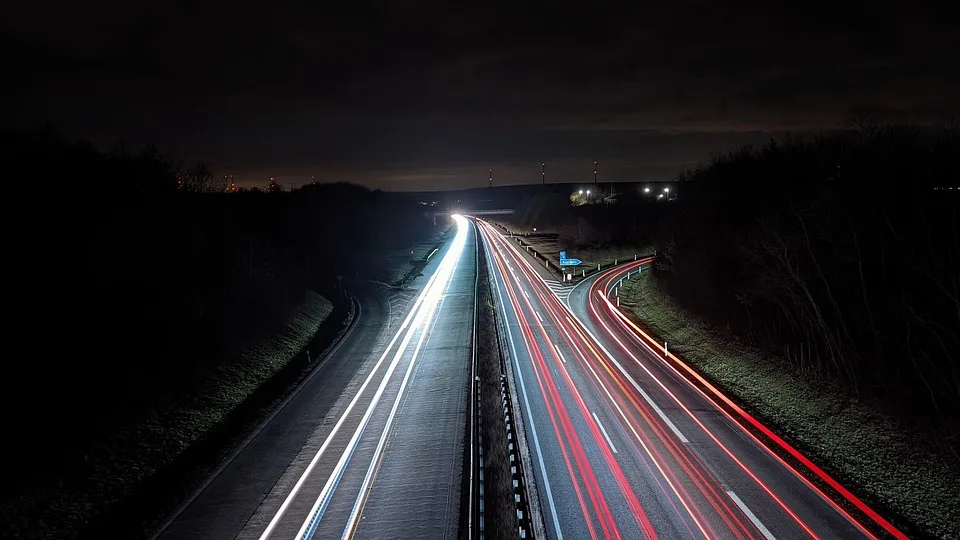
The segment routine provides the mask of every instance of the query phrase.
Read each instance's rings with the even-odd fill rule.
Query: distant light
[[[669,193],[669,187],[665,187],[664,190],[665,193]]]
[[[579,190],[579,194],[581,194],[581,196],[584,192],[583,190]]]
[[[586,193],[588,195],[590,194],[590,190],[587,190]]]
[[[650,192],[650,188],[649,187],[645,187],[643,191],[645,192],[643,193],[648,193]]]
[[[663,194],[661,193],[662,194],[658,194],[658,198],[662,199],[663,198]]]

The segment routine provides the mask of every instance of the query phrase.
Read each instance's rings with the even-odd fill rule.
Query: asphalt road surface
[[[466,432],[476,274],[476,236],[472,224],[458,216],[455,235],[430,261],[422,274],[408,288],[387,298],[372,289],[355,292],[361,307],[356,326],[267,423],[183,510],[158,534],[160,539],[201,538],[456,538],[460,533],[464,448]]]
[[[479,222],[494,284],[493,297],[506,323],[520,412],[532,458],[526,469],[534,472],[537,494],[547,535],[553,539],[608,538],[844,538],[871,537],[877,523],[861,525],[750,434],[670,366],[624,324],[615,321],[616,282],[627,270],[635,273],[644,261],[626,265],[614,274],[604,273],[572,287],[560,283],[514,242],[486,223]]]

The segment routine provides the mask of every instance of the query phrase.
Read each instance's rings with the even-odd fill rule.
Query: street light
[[[658,199],[662,199],[663,198],[663,194],[661,193],[662,194],[658,194]]]
[[[669,193],[669,187],[665,187],[664,190],[665,193]]]
[[[650,192],[650,188],[648,187],[646,187],[643,189],[644,193],[648,193]]]
[[[588,195],[590,194],[590,190],[587,190],[586,193]]]
[[[582,189],[577,192],[581,195],[585,192]]]

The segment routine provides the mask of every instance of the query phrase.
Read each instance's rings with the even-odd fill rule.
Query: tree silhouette
[[[206,162],[202,161],[198,161],[191,167],[181,173],[182,181],[182,190],[197,193],[222,193],[226,191],[226,183],[225,179],[217,178],[213,173]]]

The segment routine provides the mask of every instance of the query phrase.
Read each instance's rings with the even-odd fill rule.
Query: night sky
[[[851,113],[926,123],[955,119],[960,108],[960,32],[948,1],[939,12],[919,12],[922,2],[866,3],[855,9],[840,8],[844,2],[753,2],[722,5],[718,2],[624,2],[607,7],[597,2],[514,3],[501,8],[483,1],[466,7],[435,2],[369,3],[365,1],[244,4],[203,0],[162,3],[91,1],[66,3],[18,2],[4,6],[0,35],[8,99],[3,100],[3,117],[17,126],[50,122],[72,137],[83,137],[107,149],[120,138],[135,147],[150,143],[185,160],[206,159],[218,173],[233,173],[243,184],[264,184],[271,175],[281,182],[345,180],[385,189],[444,189],[486,185],[488,169],[493,168],[497,185],[540,181],[540,163],[546,161],[548,182],[592,181],[593,160],[599,160],[601,181],[667,180],[679,169],[745,142],[763,142],[780,132],[834,129]]]

